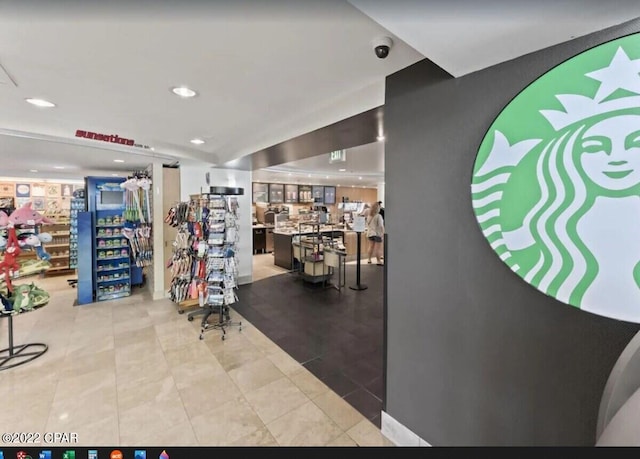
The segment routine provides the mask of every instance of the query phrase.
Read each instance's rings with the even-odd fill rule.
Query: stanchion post
[[[357,290],[359,291],[367,289],[368,287],[360,282],[361,280],[361,237],[362,231],[357,231],[357,254],[356,277],[356,285],[348,287],[353,290]]]

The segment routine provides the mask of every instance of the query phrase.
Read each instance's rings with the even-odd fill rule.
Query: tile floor
[[[76,290],[68,287],[64,278],[34,279],[37,285],[51,293],[51,302],[41,309],[14,317],[15,343],[42,342],[49,345],[48,353],[28,364],[0,372],[0,383],[3,390],[0,426],[23,432],[65,431],[78,433],[81,446],[135,446],[139,445],[186,446],[256,445],[273,446],[392,446],[375,425],[238,313],[232,310],[232,318],[243,322],[242,333],[231,328],[223,342],[218,331],[207,332],[204,340],[199,341],[199,321],[188,322],[169,300],[151,301],[145,293],[137,293],[130,298],[73,307]],[[7,345],[7,319],[0,319],[0,348]]]
[[[341,291],[305,282],[295,274],[287,274],[266,278],[240,287],[238,294],[240,301],[234,308],[271,340],[312,373],[332,390],[355,408],[367,419],[380,428],[384,394],[383,379],[384,328],[383,295],[384,268],[373,264],[361,264],[361,283],[368,286],[367,290],[358,291],[348,288],[356,283],[356,263],[349,263],[346,268],[346,285]]]
[[[267,253],[265,254],[259,254],[253,255],[253,262],[252,277],[254,282],[277,275],[283,274],[289,271],[274,264],[274,257],[272,253]]]

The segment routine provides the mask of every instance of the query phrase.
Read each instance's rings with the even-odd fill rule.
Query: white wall
[[[377,185],[377,197],[378,201],[382,201],[382,206],[384,207],[386,206],[385,197],[385,182],[378,182]]]
[[[150,285],[152,290],[153,300],[164,298],[167,293],[169,286],[164,286],[164,272],[166,268],[164,264],[163,249],[164,233],[163,196],[163,165],[155,162],[152,166],[152,189],[153,195],[152,200],[153,206],[152,210],[153,226],[153,241],[154,253],[152,269],[149,270],[153,280]]]
[[[244,195],[238,197],[240,219],[239,224],[240,240],[238,244],[238,263],[239,273],[238,280],[240,284],[252,283],[253,244],[252,240],[251,199],[251,172],[227,169],[216,169],[205,163],[190,163],[180,165],[181,191],[181,200],[188,201],[190,195],[199,194],[203,191],[208,191],[209,186],[206,182],[205,173],[210,172],[210,186],[222,186],[239,187],[244,189]]]

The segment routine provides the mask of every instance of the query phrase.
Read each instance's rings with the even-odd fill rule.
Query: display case
[[[318,223],[299,223],[299,230],[300,235],[298,241],[292,241],[292,248],[294,264],[298,266],[298,273],[305,281],[313,283],[323,282],[324,283],[329,280],[332,274],[332,269],[324,263],[324,246],[333,247],[333,241],[332,232],[328,235],[322,232],[323,227]]]
[[[298,203],[298,185],[285,185],[285,203]]]

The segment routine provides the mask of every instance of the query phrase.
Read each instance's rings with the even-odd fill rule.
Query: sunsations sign
[[[626,321],[640,322],[640,34],[634,34],[599,46],[576,56],[551,70],[530,85],[509,103],[492,124],[481,144],[474,168],[471,188],[475,215],[483,233],[496,253],[515,273],[539,290],[563,302],[596,314]]]

